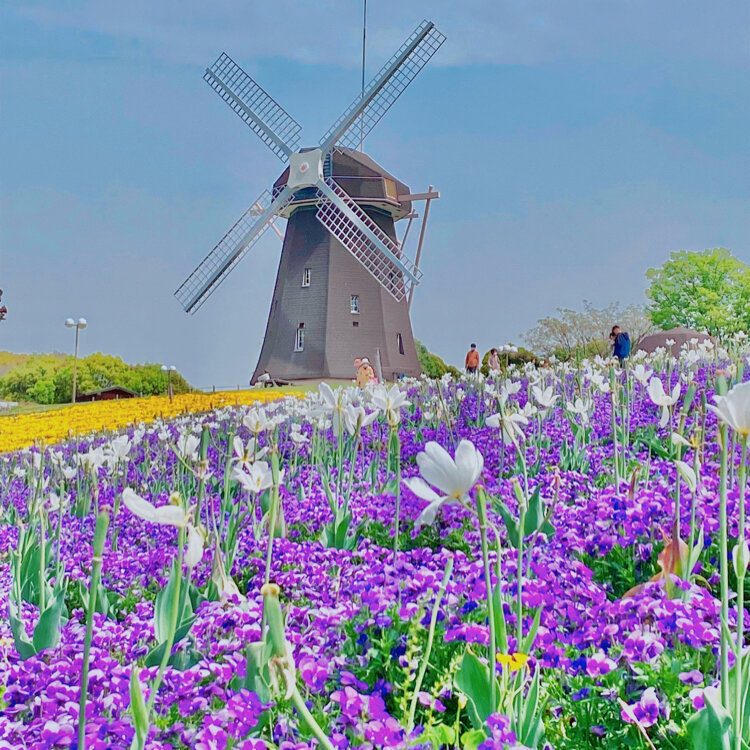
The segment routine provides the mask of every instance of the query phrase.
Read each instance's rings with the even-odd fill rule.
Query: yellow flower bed
[[[171,417],[188,412],[200,412],[227,405],[245,405],[277,399],[288,395],[299,396],[304,394],[291,391],[228,391],[208,394],[198,393],[176,395],[171,402],[167,396],[159,396],[83,403],[49,411],[0,417],[0,453],[25,448],[38,440],[48,444],[56,443],[72,435],[80,435],[101,430],[114,430],[133,424]]]

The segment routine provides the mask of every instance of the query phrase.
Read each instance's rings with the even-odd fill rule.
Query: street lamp
[[[72,398],[71,403],[76,403],[77,371],[77,364],[79,340],[79,331],[87,327],[87,323],[86,319],[81,317],[76,321],[72,318],[67,318],[65,321],[65,326],[69,328],[75,328],[74,367],[72,389]]]
[[[173,394],[171,382],[171,378],[172,372],[175,372],[177,368],[172,365],[168,366],[163,364],[161,367],[162,371],[166,372],[168,380],[167,387],[167,393],[171,403],[173,398]]]

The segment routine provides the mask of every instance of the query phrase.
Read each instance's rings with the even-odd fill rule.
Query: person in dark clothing
[[[613,355],[618,359],[620,366],[624,366],[626,360],[630,354],[631,344],[629,334],[623,331],[619,325],[613,326],[610,338],[613,344]]]

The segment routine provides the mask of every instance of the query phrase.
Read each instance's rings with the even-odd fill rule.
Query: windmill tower
[[[354,357],[380,355],[384,377],[390,379],[402,373],[416,376],[420,372],[410,324],[408,300],[422,273],[402,251],[393,224],[410,213],[412,196],[408,188],[357,148],[446,39],[432,22],[423,21],[314,147],[299,149],[300,125],[225,53],[204,74],[204,79],[274,153],[289,165],[270,190],[264,191],[174,294],[187,312],[193,313],[202,305],[278,216],[288,220],[263,346],[253,380],[266,369],[276,378],[297,379],[324,377],[351,378]]]

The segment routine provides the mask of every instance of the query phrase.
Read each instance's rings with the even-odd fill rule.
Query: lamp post
[[[72,318],[67,318],[65,321],[65,326],[69,328],[75,328],[74,366],[72,388],[72,398],[71,403],[76,403],[77,377],[77,364],[79,341],[79,331],[87,327],[87,323],[86,319],[81,317],[76,321]]]
[[[172,402],[173,396],[173,392],[171,382],[171,378],[172,372],[176,371],[176,367],[172,365],[168,366],[163,364],[161,367],[162,371],[167,372],[167,395],[169,396],[170,402]]]

